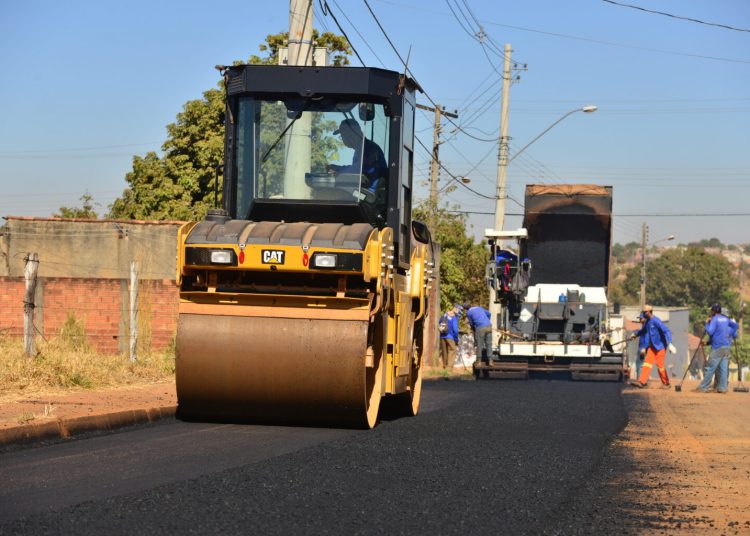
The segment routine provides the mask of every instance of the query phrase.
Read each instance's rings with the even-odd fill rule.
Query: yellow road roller
[[[215,419],[254,422],[371,428],[376,424],[382,401],[401,415],[416,415],[420,401],[424,340],[436,339],[434,319],[429,318],[428,303],[434,293],[433,248],[428,227],[411,219],[415,96],[419,88],[413,80],[399,73],[377,68],[240,65],[222,69],[226,89],[225,138],[222,191],[223,208],[210,209],[204,221],[188,223],[179,230],[177,266],[180,297],[176,347],[176,381],[179,417],[191,420]]]

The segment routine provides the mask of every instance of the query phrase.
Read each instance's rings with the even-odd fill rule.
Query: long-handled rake
[[[741,392],[746,393],[750,392],[750,388],[743,385],[741,376],[742,372],[742,365],[739,358],[739,350],[736,343],[733,346],[734,357],[738,367],[737,371],[738,379],[738,384],[733,387],[733,392]]]
[[[703,339],[702,337],[688,365],[685,370],[685,372],[680,383],[675,387],[675,392],[681,392],[683,383],[688,373],[692,367],[694,361],[697,355],[699,350],[703,349]]]

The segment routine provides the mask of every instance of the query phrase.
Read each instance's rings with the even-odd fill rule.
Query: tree
[[[98,219],[98,215],[94,208],[93,198],[87,191],[79,198],[83,205],[80,207],[67,207],[63,206],[59,208],[60,212],[53,214],[53,217],[86,219]]]
[[[708,253],[698,248],[668,250],[647,264],[646,279],[646,291],[648,302],[666,306],[683,306],[689,308],[691,321],[695,324],[701,324],[707,314],[708,309],[713,302],[720,302],[727,311],[737,311],[739,297],[735,289],[734,269],[729,261],[720,255]],[[640,289],[640,266],[635,266],[628,270],[623,287],[626,296],[631,298],[636,304]]]
[[[433,240],[441,245],[440,266],[441,310],[445,310],[453,304],[466,302],[487,306],[489,297],[487,286],[485,282],[485,268],[489,258],[489,252],[483,244],[475,244],[472,237],[467,236],[465,218],[463,214],[453,214],[444,209],[432,209],[429,202],[414,208],[413,219],[429,222]]]
[[[224,105],[223,82],[219,82],[219,89],[210,89],[203,93],[203,99],[189,101],[183,107],[183,111],[177,115],[176,122],[167,126],[168,138],[162,146],[163,157],[159,157],[155,152],[133,157],[133,168],[125,177],[128,187],[111,206],[108,216],[113,218],[171,220],[200,220],[214,203],[214,183],[216,179],[216,167],[223,162],[224,124]],[[327,32],[320,35],[314,30],[313,37],[318,46],[326,46],[333,54],[333,64],[346,66],[349,62],[347,55],[352,51],[344,37]],[[278,50],[287,40],[286,32],[266,36],[266,43],[259,46],[261,52],[267,52],[267,57],[251,56],[247,63],[256,64],[273,64],[278,62]]]

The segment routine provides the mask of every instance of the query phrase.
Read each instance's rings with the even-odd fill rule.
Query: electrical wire
[[[457,183],[467,190],[480,197],[487,199],[497,199],[493,196],[488,196],[477,191],[471,188],[465,184],[457,177],[445,167],[442,163],[438,161],[438,166],[442,169]],[[415,137],[415,139],[429,155],[433,153],[420,139]]]
[[[364,62],[344,30],[333,13],[329,8],[326,0],[319,0],[319,4],[324,15],[330,15],[339,30],[347,41],[360,62],[362,66],[366,66],[365,62]]]
[[[344,17],[349,23],[357,34],[365,44],[365,45],[379,62],[381,66],[385,68],[385,64],[370,45],[368,41],[365,38],[359,31],[356,25],[350,20],[345,11],[341,8],[336,0],[332,0],[334,4],[339,10]]]
[[[668,50],[658,49],[626,44],[593,39],[565,34],[511,25],[485,20],[483,24],[507,28],[515,30],[540,34],[549,36],[586,42],[603,45],[642,50],[664,54],[674,55],[733,63],[750,64],[750,60],[746,60],[709,56]],[[409,9],[414,9],[413,7],[390,1],[387,4]],[[448,15],[442,12],[423,8],[419,8],[420,11],[428,11],[443,15]]]
[[[649,9],[638,6],[618,2],[611,0],[601,0],[607,3],[618,6],[630,8],[652,14],[656,14],[676,19],[688,21],[705,25],[742,32],[750,32],[750,30],[738,28],[724,24],[708,22],[698,19],[676,15],[665,12]]]

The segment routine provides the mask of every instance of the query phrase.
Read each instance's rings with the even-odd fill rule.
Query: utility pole
[[[646,288],[646,252],[648,240],[648,226],[644,221],[642,224],[642,240],[641,249],[642,253],[640,283],[640,311],[642,311],[645,304]]]
[[[437,104],[435,108],[419,104],[416,104],[417,107],[424,110],[434,112],[434,123],[433,142],[432,157],[430,171],[430,196],[429,198],[431,210],[435,210],[438,205],[438,185],[440,165],[439,158],[439,151],[441,127],[441,119],[443,115],[456,119],[458,118],[457,113],[446,112],[444,108]]]
[[[504,223],[505,209],[506,185],[506,181],[508,162],[509,144],[508,129],[508,114],[511,79],[512,75],[511,70],[511,55],[512,49],[510,44],[505,44],[504,51],[503,83],[500,118],[500,136],[498,154],[498,163],[496,199],[494,229],[498,231],[502,231]]]
[[[740,256],[739,275],[739,310],[738,314],[739,318],[738,325],[738,334],[740,342],[744,341],[743,340],[743,325],[744,307],[744,303],[742,298],[743,292],[744,261],[744,256],[741,252]]]
[[[312,65],[312,59],[313,0],[290,0],[288,44],[288,65]]]
[[[310,171],[311,153],[311,116],[303,112],[289,131],[285,157],[286,161],[284,185],[284,197],[289,198],[303,199],[308,197],[309,189],[303,181],[297,179]],[[301,66],[312,65],[313,0],[290,0],[288,44],[288,66],[297,65]]]

